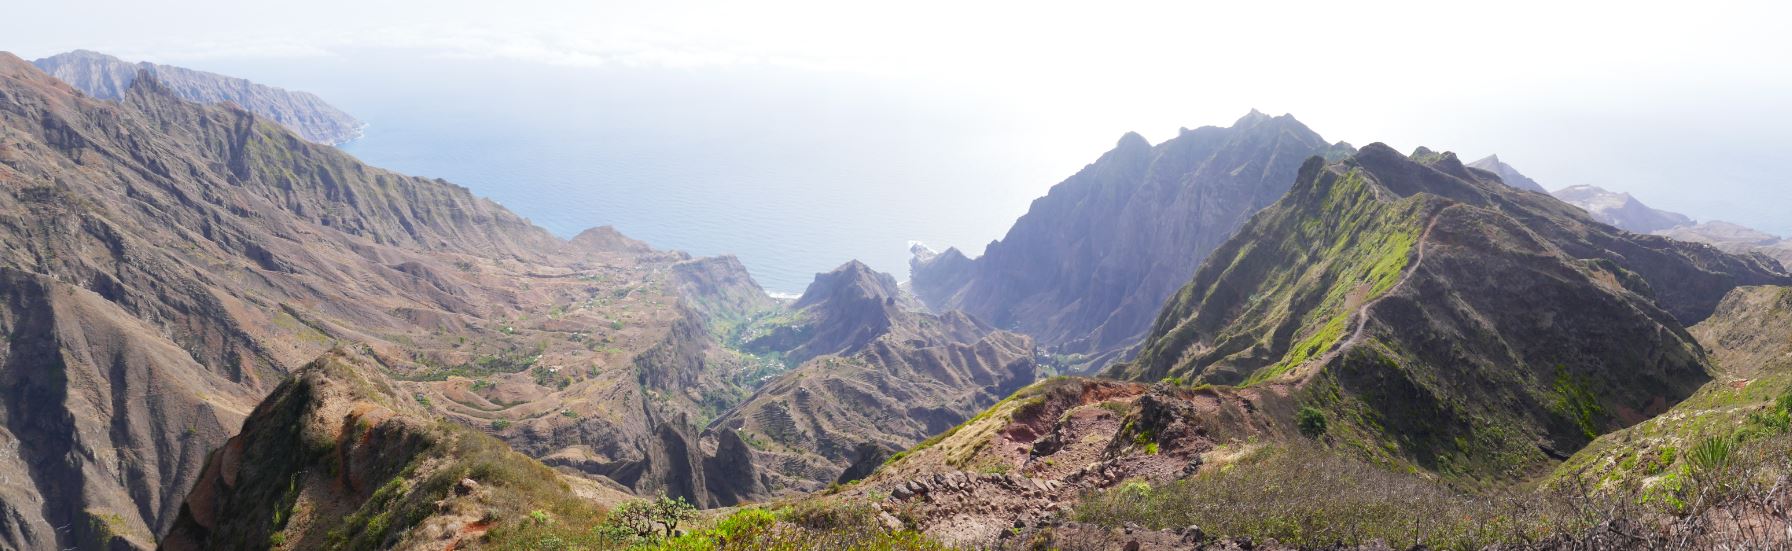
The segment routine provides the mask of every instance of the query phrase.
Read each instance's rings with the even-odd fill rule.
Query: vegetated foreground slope
[[[193,104],[174,96],[154,78],[138,78],[118,102],[95,101],[11,55],[0,55],[0,280],[5,281],[0,366],[0,461],[11,467],[0,486],[0,545],[14,548],[148,546],[172,521],[207,452],[222,444],[252,406],[291,371],[337,345],[363,345],[407,396],[458,422],[489,431],[535,457],[607,478],[634,491],[672,493],[699,503],[717,503],[702,475],[708,457],[696,439],[706,421],[748,393],[733,377],[747,365],[709,332],[710,321],[770,305],[737,262],[657,251],[602,228],[564,242],[464,188],[367,167],[333,148],[314,145],[240,108]]]
[[[1645,494],[1666,498],[1687,483],[1687,455],[1707,439],[1750,439],[1783,434],[1787,429],[1786,417],[1792,404],[1792,358],[1792,287],[1760,286],[1733,289],[1712,316],[1689,330],[1710,351],[1713,362],[1713,380],[1660,416],[1599,438],[1556,469],[1556,478],[1561,482],[1579,481],[1597,487],[1643,490]]]
[[[1136,363],[1118,366],[1112,374],[1142,380],[1176,377],[1192,382],[1238,385],[1294,385],[1301,400],[1344,422],[1333,433],[1340,443],[1442,473],[1485,479],[1519,477],[1553,457],[1565,457],[1599,434],[1645,419],[1686,397],[1707,379],[1708,360],[1679,321],[1706,318],[1726,292],[1738,285],[1785,282],[1779,267],[1758,257],[1737,257],[1708,247],[1619,231],[1549,197],[1515,190],[1445,154],[1421,151],[1412,158],[1374,144],[1339,164],[1308,161],[1291,193],[1239,231],[1164,308]]]
[[[582,478],[560,474],[474,429],[433,419],[427,408],[384,377],[375,358],[340,348],[326,353],[279,386],[247,419],[241,432],[210,456],[193,492],[185,500],[178,519],[159,547],[171,551],[213,549],[417,549],[472,548],[503,542],[508,535],[534,526],[560,524],[565,531],[580,532],[600,519],[600,504],[620,502],[627,495]]]
[[[893,278],[855,261],[820,275],[789,311],[743,326],[745,348],[778,355],[797,366],[760,387],[752,396],[711,423],[706,435],[723,446],[751,445],[753,458],[770,493],[818,490],[830,482],[846,482],[864,476],[893,454],[961,422],[1039,377],[1031,338],[995,330],[957,311],[936,315],[909,309]]]
[[[130,63],[108,55],[86,50],[77,50],[34,61],[37,67],[97,99],[118,100],[126,96],[138,75],[150,75],[178,97],[203,104],[230,103],[284,126],[312,142],[331,145],[347,142],[360,136],[364,123],[310,93],[280,89],[218,74],[146,62]]]
[[[1711,363],[1679,319],[1705,319],[1737,285],[1789,281],[1770,262],[1611,228],[1548,196],[1509,188],[1490,173],[1464,167],[1451,154],[1421,150],[1409,157],[1375,143],[1339,163],[1310,160],[1286,198],[1258,214],[1212,256],[1165,308],[1137,360],[1109,372],[1137,383],[1059,377],[1023,390],[964,424],[903,453],[841,496],[879,500],[883,509],[944,540],[973,545],[1074,544],[1192,546],[1206,537],[1198,530],[1127,533],[1077,524],[1147,518],[1145,507],[1189,507],[1150,516],[1150,523],[1208,518],[1220,535],[1303,534],[1307,537],[1378,537],[1404,545],[1510,541],[1514,534],[1559,534],[1563,545],[1612,539],[1579,539],[1585,517],[1522,500],[1499,504],[1460,494],[1460,488],[1494,488],[1530,479],[1601,434],[1664,411],[1708,381]],[[1313,490],[1415,500],[1443,515],[1421,517]],[[1175,496],[1206,493],[1239,499],[1237,514],[1219,516]],[[1289,453],[1301,464],[1361,474],[1359,481],[1289,470]],[[1252,477],[1282,476],[1300,489]]]
[[[1115,148],[1038,199],[1001,240],[990,243],[981,257],[970,259],[954,248],[938,254],[920,247],[911,265],[911,288],[935,311],[960,309],[999,328],[1028,334],[1052,351],[1072,356],[1076,366],[1099,367],[1137,341],[1165,299],[1186,281],[1203,259],[1256,211],[1272,203],[1286,191],[1303,159],[1316,154],[1348,154],[1349,145],[1331,146],[1291,116],[1270,117],[1254,111],[1228,128],[1201,127],[1154,146],[1135,133],[1124,136]]]

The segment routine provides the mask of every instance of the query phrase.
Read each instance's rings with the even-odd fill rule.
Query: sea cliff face
[[[360,137],[364,123],[310,93],[286,90],[219,74],[147,62],[131,63],[97,52],[78,50],[37,60],[33,63],[41,69],[95,98],[113,100],[123,98],[139,75],[151,75],[176,96],[191,101],[207,104],[228,102],[288,128],[307,140],[332,146]]]

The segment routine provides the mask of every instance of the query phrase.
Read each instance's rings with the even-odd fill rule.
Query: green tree
[[[655,521],[663,525],[668,538],[673,537],[679,524],[697,518],[697,512],[695,507],[688,503],[683,497],[671,498],[661,494],[652,504]]]
[[[1327,419],[1323,411],[1311,406],[1304,406],[1297,412],[1297,425],[1302,434],[1315,439],[1327,431]]]
[[[632,500],[621,504],[611,511],[608,522],[634,534],[638,538],[645,538],[655,533],[656,529],[655,514],[655,508],[650,502],[643,500]]]

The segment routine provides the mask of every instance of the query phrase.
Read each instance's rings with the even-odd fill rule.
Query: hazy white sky
[[[1154,141],[1172,136],[1177,127],[1228,123],[1250,108],[1295,115],[1331,140],[1383,141],[1403,150],[1422,144],[1475,157],[1494,152],[1551,188],[1586,183],[1634,193],[1648,202],[1703,218],[1734,218],[1781,233],[1792,233],[1792,179],[1785,177],[1792,155],[1792,10],[1786,2],[1273,2],[757,2],[592,2],[404,0],[224,1],[58,0],[9,6],[0,24],[0,48],[32,58],[81,47],[131,58],[200,65],[209,59],[351,56],[363,49],[406,50],[421,56],[491,57],[572,67],[623,63],[705,69],[775,65],[811,70],[859,72],[995,98],[1041,117],[1064,117],[1107,142],[1124,130],[1139,130]]]

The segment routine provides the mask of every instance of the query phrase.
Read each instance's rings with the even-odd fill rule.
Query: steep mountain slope
[[[919,247],[911,266],[911,289],[935,311],[962,310],[999,328],[1029,334],[1057,352],[1090,356],[1077,363],[1096,365],[1137,340],[1165,299],[1187,280],[1202,260],[1255,212],[1285,193],[1303,159],[1323,152],[1346,153],[1348,145],[1331,146],[1290,116],[1270,117],[1254,111],[1228,128],[1202,127],[1153,147],[1137,134],[1126,134],[1114,149],[1037,200],[1000,241],[992,242],[981,257],[970,259],[955,249],[936,254]]]
[[[325,144],[339,144],[359,137],[363,123],[312,94],[256,84],[246,80],[217,74],[146,62],[130,63],[108,55],[86,50],[77,50],[37,60],[33,63],[44,71],[98,99],[119,100],[126,96],[136,78],[141,74],[151,75],[180,98],[204,104],[230,102],[262,117],[275,121],[310,141]]]
[[[0,461],[16,466],[0,483],[0,547],[101,548],[114,535],[113,545],[144,545],[174,520],[179,501],[198,475],[204,451],[219,446],[253,405],[290,371],[338,345],[363,345],[409,394],[443,415],[490,431],[534,455],[613,479],[632,490],[668,492],[707,503],[703,452],[695,444],[704,421],[746,395],[732,380],[745,365],[708,332],[710,316],[741,316],[764,301],[738,263],[656,251],[601,228],[565,242],[458,186],[369,168],[335,149],[305,142],[284,129],[231,105],[204,106],[179,99],[154,79],[137,79],[118,102],[94,101],[10,54],[0,54],[0,273],[4,273],[6,353],[0,357]]]
[[[1686,452],[1703,439],[1785,430],[1770,426],[1775,415],[1784,416],[1792,404],[1785,396],[1792,395],[1792,286],[1739,287],[1726,296],[1712,316],[1688,330],[1711,352],[1714,379],[1662,415],[1603,436],[1557,468],[1555,478],[1559,481],[1584,481],[1596,487],[1638,484],[1650,489],[1677,486]]]
[[[1542,186],[1519,172],[1512,166],[1501,161],[1497,155],[1490,155],[1486,157],[1466,165],[1466,167],[1483,170],[1496,174],[1503,183],[1516,188],[1546,194],[1549,192]]]
[[[1784,267],[1792,268],[1792,241],[1747,227],[1722,221],[1708,221],[1689,226],[1682,226],[1654,233],[1678,240],[1709,244],[1725,251],[1737,254],[1759,253],[1775,259]]]
[[[721,442],[740,440],[750,443],[769,492],[814,491],[831,482],[861,478],[890,455],[955,425],[1037,378],[1033,342],[1025,336],[992,329],[955,310],[938,316],[905,309],[894,279],[854,260],[831,272],[820,274],[792,308],[789,318],[749,345],[780,352],[798,366],[764,385],[740,405],[717,418],[709,427],[709,436]]]
[[[301,369],[256,408],[238,434],[209,456],[198,484],[182,503],[179,518],[159,547],[171,551],[211,549],[341,549],[374,548],[417,549],[468,548],[491,543],[485,536],[536,523],[591,523],[598,514],[595,504],[625,499],[624,493],[556,472],[471,429],[432,420],[427,409],[382,376],[377,360],[348,350],[333,350]]]
[[[1682,214],[1650,208],[1626,193],[1615,193],[1591,185],[1578,185],[1557,190],[1552,193],[1557,198],[1581,208],[1590,214],[1597,221],[1638,233],[1651,233],[1694,224],[1692,219]]]
[[[1552,198],[1516,190],[1461,165],[1451,153],[1425,155],[1423,164],[1376,143],[1338,164],[1309,160],[1288,196],[1256,216],[1217,252],[1161,312],[1136,362],[1115,367],[1111,374],[1140,381],[1174,377],[1191,382],[1266,387],[1265,394],[1284,393],[1346,421],[1330,434],[1353,447],[1433,471],[1479,479],[1516,477],[1554,457],[1564,457],[1599,434],[1639,421],[1683,399],[1707,379],[1708,361],[1678,320],[1703,320],[1729,290],[1739,285],[1788,281],[1785,275],[1758,258],[1731,256],[1707,247],[1615,230]]]

